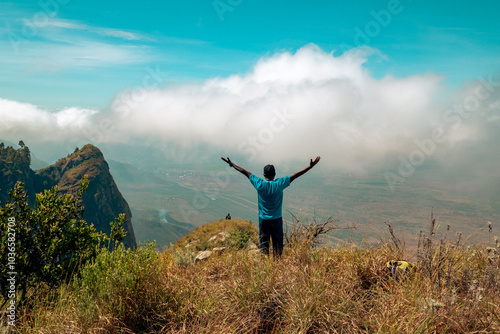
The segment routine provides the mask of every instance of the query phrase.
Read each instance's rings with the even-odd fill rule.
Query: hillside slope
[[[429,235],[424,234],[425,243],[418,250],[419,258],[409,270],[387,266],[389,261],[407,259],[410,250],[397,248],[392,244],[381,244],[377,247],[358,247],[351,243],[340,247],[313,247],[301,241],[286,245],[282,256],[279,260],[262,255],[249,249],[228,248],[207,258],[189,262],[185,251],[206,243],[208,237],[224,228],[238,226],[232,221],[221,220],[201,227],[174,247],[158,254],[151,245],[127,253],[122,247],[112,252],[104,250],[94,262],[85,266],[79,279],[54,291],[55,300],[49,302],[45,294],[34,294],[32,303],[34,309],[22,315],[19,324],[23,332],[78,333],[108,332],[115,333],[328,333],[498,333],[500,329],[499,307],[500,303],[500,247],[465,247],[455,240],[437,239],[432,228]]]
[[[236,246],[236,248],[242,248],[250,240],[255,244],[259,243],[258,237],[259,229],[251,222],[246,220],[236,219],[232,220],[223,219],[209,223],[208,223],[197,228],[178,240],[174,247],[182,249],[188,249],[193,252],[202,251],[218,246],[219,247],[227,247]]]
[[[127,234],[124,240],[125,247],[135,247],[136,243],[134,231],[132,225],[132,214],[128,204],[123,197],[115,183],[108,166],[101,151],[96,147],[90,144],[88,144],[52,165],[37,172],[39,189],[47,189],[57,185],[61,193],[76,193],[79,188],[79,182],[84,175],[87,175],[90,183],[88,188],[83,196],[83,201],[85,205],[84,219],[89,223],[93,223],[97,230],[110,234],[110,227],[109,223],[121,213],[125,213],[127,222],[124,228]]]

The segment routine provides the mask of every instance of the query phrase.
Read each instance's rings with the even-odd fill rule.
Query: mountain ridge
[[[124,228],[127,233],[123,241],[125,246],[129,248],[136,248],[135,234],[132,223],[132,214],[129,206],[119,190],[109,170],[109,166],[100,150],[92,144],[88,144],[45,168],[35,171],[30,168],[30,153],[27,146],[17,150],[11,147],[3,148],[0,152],[0,201],[5,202],[8,198],[8,194],[18,180],[23,182],[28,195],[30,205],[34,205],[35,194],[56,186],[62,194],[76,194],[80,186],[80,181],[85,174],[88,178],[89,185],[82,198],[83,204],[85,205],[84,218],[87,223],[93,223],[97,231],[102,231],[109,234],[111,229],[109,223],[115,219],[121,213],[125,213],[126,221]]]

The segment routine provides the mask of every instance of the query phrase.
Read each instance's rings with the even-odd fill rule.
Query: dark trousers
[[[264,254],[269,255],[269,247],[270,239],[272,239],[273,248],[273,252],[275,256],[281,256],[283,249],[283,222],[282,218],[275,219],[271,220],[264,220],[259,217],[259,225],[260,245],[260,249]]]

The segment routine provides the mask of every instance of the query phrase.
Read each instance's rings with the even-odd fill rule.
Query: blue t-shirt
[[[277,219],[282,217],[283,190],[290,185],[290,176],[287,176],[271,181],[264,180],[251,173],[249,180],[258,192],[258,202],[259,216],[261,219],[268,220]]]

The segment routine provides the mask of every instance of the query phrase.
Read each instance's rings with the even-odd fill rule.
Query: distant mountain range
[[[101,231],[110,234],[110,223],[121,213],[125,213],[127,221],[124,228],[127,233],[124,240],[125,247],[136,247],[136,240],[132,222],[132,214],[128,204],[120,192],[109,170],[109,166],[100,150],[96,147],[89,144],[51,165],[42,169],[35,171],[30,167],[31,161],[31,154],[28,147],[22,145],[20,149],[15,149],[2,143],[0,147],[0,202],[5,203],[9,198],[10,191],[18,181],[22,181],[28,194],[28,201],[33,206],[35,202],[35,194],[51,188],[57,185],[61,194],[68,193],[75,194],[79,188],[80,181],[84,175],[88,175],[89,185],[83,196],[83,202],[85,206],[84,219],[89,223],[93,223],[97,231]],[[44,165],[38,159],[36,165]]]

